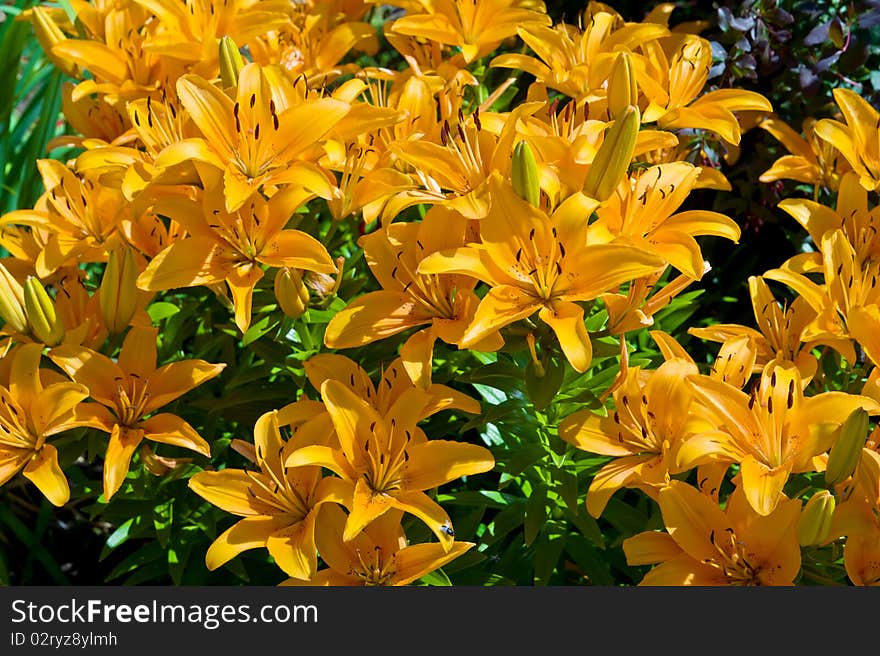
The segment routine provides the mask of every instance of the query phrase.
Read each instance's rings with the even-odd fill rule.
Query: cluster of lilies
[[[536,364],[557,351],[578,374],[589,375],[594,350],[585,319],[605,311],[604,333],[621,339],[620,372],[609,391],[607,413],[579,410],[561,422],[558,436],[583,451],[610,457],[587,491],[586,510],[597,518],[619,488],[638,488],[660,504],[666,530],[637,534],[623,544],[630,565],[650,565],[644,584],[791,584],[799,572],[801,548],[846,539],[846,571],[854,584],[880,581],[880,451],[868,417],[880,414],[880,370],[874,368],[857,392],[822,389],[819,361],[830,349],[848,364],[880,362],[877,210],[868,199],[880,186],[878,113],[850,90],[834,94],[846,123],[825,118],[803,138],[777,117],[763,95],[739,89],[706,90],[713,50],[696,23],[669,25],[673,4],[660,4],[641,22],[627,22],[609,6],[591,1],[573,24],[552,21],[540,0],[398,0],[391,5],[363,0],[91,0],[70,0],[74,14],[43,5],[26,12],[49,59],[73,80],[64,87],[63,115],[74,131],[52,144],[77,147],[75,160],[38,160],[45,191],[35,206],[2,216],[0,244],[11,254],[0,263],[0,315],[4,318],[0,384],[0,483],[22,473],[55,505],[65,505],[71,493],[52,438],[77,427],[107,433],[103,462],[105,502],[122,488],[136,452],[145,467],[158,459],[145,440],[211,455],[211,446],[188,422],[161,409],[226,367],[193,358],[157,363],[157,331],[146,308],[163,292],[205,286],[221,298],[242,334],[252,325],[254,289],[272,289],[280,312],[295,320],[309,308],[315,279],[336,292],[344,265],[301,220],[305,207],[329,222],[356,222],[373,289],[351,299],[327,324],[323,351],[304,362],[316,400],[306,394],[258,419],[251,439],[234,439],[233,448],[253,466],[197,472],[188,483],[193,492],[241,519],[215,539],[205,558],[213,570],[247,549],[266,548],[291,585],[409,584],[476,546],[457,539],[449,516],[430,493],[439,486],[494,469],[494,458],[485,446],[425,433],[418,424],[441,410],[479,415],[481,404],[458,389],[431,382],[437,340],[450,347],[494,353],[522,334]],[[696,237],[741,238],[737,221],[714,211],[682,208],[694,188],[731,189],[703,151],[708,140],[736,151],[744,128],[759,125],[791,149],[762,179],[794,178],[837,193],[835,210],[808,199],[788,199],[780,206],[807,229],[816,248],[749,280],[757,327],[720,325],[690,331],[722,346],[707,374],[670,334],[651,332],[666,361],[654,371],[628,365],[627,334],[652,327],[654,314],[709,270]],[[377,378],[341,352],[408,333]],[[785,494],[791,474],[824,471],[827,487],[806,499]],[[376,52],[386,42],[404,64],[399,70],[355,63]],[[402,528],[405,514],[423,522],[437,541],[412,544]],[[786,284],[798,299],[781,307],[766,281]],[[529,78],[517,105],[504,105],[522,73]],[[509,77],[488,90],[483,80],[507,70]],[[384,15],[381,40],[369,18]]]

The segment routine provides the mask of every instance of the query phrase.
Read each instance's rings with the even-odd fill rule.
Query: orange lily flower
[[[880,414],[880,404],[865,396],[832,391],[809,397],[804,396],[802,379],[795,365],[775,360],[765,365],[758,388],[747,394],[730,385],[706,376],[699,376],[691,378],[695,398],[716,428],[690,436],[678,450],[678,466],[683,470],[711,462],[739,463],[743,490],[751,507],[762,516],[770,515],[783,497],[782,490],[792,473],[817,470],[814,459],[827,451],[833,444],[837,429],[855,408],[862,408],[872,414]]]
[[[802,297],[796,298],[788,308],[781,307],[762,276],[749,276],[749,286],[753,310],[758,329],[736,324],[717,324],[703,328],[692,327],[687,331],[693,335],[710,341],[723,342],[743,336],[749,337],[757,350],[755,364],[755,372],[760,371],[769,362],[774,359],[795,364],[804,381],[809,381],[816,372],[818,361],[811,351],[816,345],[825,344],[839,350],[846,358],[853,349],[848,339],[805,339],[807,325],[816,318],[817,314]]]
[[[346,73],[355,72],[358,68],[355,63],[339,64],[353,50],[375,54],[378,44],[374,28],[368,23],[353,19],[342,12],[331,2],[293,4],[293,17],[275,28],[258,35],[248,44],[253,61],[264,65],[279,64],[292,79],[303,76],[310,88],[326,84]]]
[[[390,29],[397,33],[421,38],[460,48],[466,64],[495,50],[503,40],[515,35],[519,26],[525,24],[547,24],[551,22],[542,0],[418,0],[411,4],[413,9],[420,8],[422,12],[412,11],[405,16],[394,21]]]
[[[26,225],[41,233],[42,249],[34,264],[37,275],[42,279],[49,278],[59,267],[88,262],[103,262],[119,237],[117,230],[120,218],[128,213],[127,202],[119,190],[104,185],[93,175],[79,176],[57,160],[38,160],[37,164],[46,192],[33,210],[13,210],[2,217],[2,223]]]
[[[539,83],[557,90],[574,99],[579,106],[590,102],[591,114],[595,108],[591,105],[599,101],[605,106],[606,90],[604,86],[613,62],[619,51],[632,51],[642,44],[669,35],[666,25],[651,23],[626,23],[618,13],[600,9],[587,16],[585,11],[583,28],[560,22],[552,27],[541,24],[528,24],[517,27],[517,34],[539,58],[517,53],[500,54],[491,61],[491,66],[522,70],[534,76]],[[642,55],[630,52],[635,68],[644,69],[645,64],[639,61]]]
[[[641,116],[644,123],[656,121],[662,129],[685,128],[703,129],[713,132],[730,145],[738,145],[741,138],[741,126],[734,112],[743,111],[773,111],[770,102],[759,93],[740,89],[720,89],[700,95],[706,84],[712,61],[711,46],[707,39],[691,34],[673,34],[668,37],[643,44],[642,49],[647,67],[646,75],[639,78],[643,91],[652,100]]]
[[[225,363],[213,364],[196,359],[170,363],[156,368],[158,329],[151,327],[132,326],[125,338],[117,362],[91,349],[66,344],[53,348],[49,353],[50,359],[76,382],[86,385],[94,402],[82,403],[76,409],[76,425],[92,427],[110,434],[104,461],[104,495],[107,502],[116,493],[128,472],[132,454],[144,438],[157,442],[186,448],[207,456],[211,455],[209,445],[186,421],[170,413],[153,413],[195,387],[218,375],[226,367]]]
[[[679,294],[696,280],[680,273],[659,288],[658,283],[664,272],[664,271],[635,279],[630,284],[626,294],[616,293],[607,293],[599,296],[608,311],[608,322],[607,329],[610,334],[619,335],[634,330],[653,325],[653,315],[665,307]]]
[[[282,26],[289,20],[290,4],[282,0],[227,0],[218,3],[211,0],[133,0],[158,19],[158,25],[144,41],[144,50],[156,56],[185,64],[188,72],[209,78],[215,76],[218,69],[219,42],[221,37],[228,36],[242,46],[251,43],[265,32]]]
[[[823,186],[833,191],[837,190],[841,178],[850,168],[846,161],[832,144],[819,138],[815,130],[817,120],[809,118],[803,122],[803,137],[775,115],[760,120],[757,125],[775,137],[791,153],[778,158],[769,169],[761,174],[759,178],[760,182],[771,182],[782,179],[788,179],[814,185],[818,194],[818,187]]]
[[[255,191],[271,185],[297,184],[329,198],[331,184],[325,172],[308,161],[308,153],[350,110],[349,104],[332,98],[312,98],[294,102],[297,93],[282,72],[251,63],[244,66],[240,72],[235,101],[215,85],[196,75],[185,75],[178,80],[177,91],[180,102],[203,135],[203,139],[188,139],[168,146],[157,158],[156,165],[163,168],[191,159],[208,164],[222,174],[227,212],[233,212],[240,208]],[[213,177],[202,168],[203,177]],[[209,187],[215,180],[205,180]]]
[[[412,514],[422,520],[438,538],[447,553],[454,547],[450,520],[445,510],[423,491],[462,477],[489,471],[496,465],[492,454],[483,446],[447,440],[428,440],[415,431],[416,425],[430,399],[429,395],[415,388],[402,395],[386,415],[381,415],[367,402],[337,380],[326,380],[321,387],[322,398],[333,423],[340,448],[322,445],[304,446],[290,454],[285,461],[285,466],[319,465],[331,470],[344,480],[352,497],[343,537],[345,541],[351,540],[373,521],[393,508]]]
[[[865,265],[871,260],[880,256],[880,206],[869,207],[868,192],[859,183],[857,173],[847,172],[840,178],[837,194],[835,209],[805,198],[785,198],[777,205],[795,219],[809,234],[815,246],[821,248],[827,232],[837,229],[842,229],[847,239],[856,252],[856,258],[860,265]],[[799,255],[784,267],[794,270],[808,271],[813,266],[817,270],[821,267],[822,255],[817,253]]]
[[[850,581],[857,586],[880,585],[880,447],[875,428],[862,451],[852,479],[843,484],[844,488],[841,492],[842,503],[837,504],[833,517],[829,540],[845,537],[844,552],[844,565]]]
[[[821,271],[824,275],[824,284],[818,284],[793,267],[786,266],[765,272],[764,277],[784,283],[796,291],[817,313],[817,317],[806,327],[804,337],[809,339],[838,340],[842,338],[852,338],[859,342],[875,363],[880,361],[880,342],[878,330],[880,323],[880,289],[877,284],[880,274],[880,260],[874,259],[861,260],[857,252],[849,241],[843,228],[826,232],[820,243],[821,261]],[[813,257],[799,259],[796,264],[812,265]],[[849,362],[855,362],[855,353],[849,352]]]
[[[77,10],[79,22],[87,27],[88,38],[68,38],[60,41],[52,46],[52,55],[76,64],[93,76],[78,83],[73,91],[72,97],[74,101],[89,95],[97,94],[110,104],[122,111],[125,101],[147,96],[156,92],[165,73],[171,73],[167,62],[145,48],[145,41],[150,31],[136,28],[146,24],[150,11],[131,2],[123,6],[114,6],[102,16],[89,18],[84,11]],[[79,8],[87,3],[78,3]]]
[[[43,383],[55,372],[39,369],[43,346],[39,344],[24,344],[5,357],[11,358],[9,381],[6,386],[0,386],[0,486],[20,471],[36,486],[53,505],[62,506],[69,500],[70,492],[68,483],[59,465],[56,447],[46,442],[47,438],[77,426],[73,411],[90,393],[84,385],[68,382]]]
[[[458,344],[471,321],[479,301],[473,289],[477,281],[470,277],[455,275],[418,274],[419,263],[430,253],[465,245],[468,222],[460,213],[435,205],[426,214],[422,222],[393,223],[385,230],[379,230],[361,238],[358,243],[363,248],[368,265],[383,289],[360,296],[333,317],[327,327],[324,338],[325,345],[334,349],[358,347],[418,326],[429,325],[408,338],[401,350],[405,365],[414,382],[425,388],[430,384],[431,365],[434,343],[438,338],[449,344]],[[478,350],[492,351],[501,346],[501,338],[494,335],[478,346]]]
[[[497,132],[483,128],[483,121],[492,119],[477,112],[466,118],[460,113],[457,124],[450,125],[449,121],[444,120],[438,131],[439,143],[421,137],[395,142],[389,145],[389,151],[410,166],[410,175],[421,184],[423,190],[406,190],[394,205],[395,212],[417,203],[441,203],[471,219],[482,219],[488,211],[490,203],[490,179],[495,174],[509,172],[510,156],[513,150],[516,126],[519,119],[537,108],[536,104],[528,103],[519,106],[503,119],[502,125]],[[384,214],[389,216],[390,212],[386,207]]]
[[[284,467],[283,462],[289,443],[282,438],[279,427],[283,413],[272,411],[260,416],[254,428],[254,445],[237,441],[232,445],[257,465],[257,470],[228,468],[217,471],[203,471],[189,478],[189,487],[207,501],[242,518],[217,538],[206,553],[205,562],[210,571],[216,569],[245,550],[266,547],[276,564],[291,577],[308,580],[314,576],[317,568],[315,530],[319,507],[325,503],[349,504],[350,500],[342,481],[333,477],[322,477],[320,467]]]
[[[303,363],[309,381],[316,390],[320,390],[325,380],[333,380],[344,384],[352,392],[369,403],[380,414],[385,416],[392,412],[399,400],[414,389],[414,383],[407,374],[407,366],[403,358],[397,358],[382,370],[379,383],[374,385],[367,372],[350,358],[337,354],[322,353],[313,356]],[[426,388],[420,388],[419,397],[422,393],[427,394],[427,402],[418,414],[417,421],[424,419],[440,411],[456,409],[471,414],[480,414],[480,402],[459,391],[442,384],[430,383]],[[422,431],[416,425],[415,431],[418,435]]]
[[[583,321],[584,310],[577,302],[590,300],[626,281],[655,272],[662,267],[662,261],[651,253],[628,245],[616,244],[587,245],[585,220],[599,203],[581,194],[572,196],[561,204],[550,216],[516,195],[509,183],[495,174],[490,180],[492,205],[487,217],[480,222],[481,243],[438,252],[423,259],[417,271],[424,274],[452,273],[468,275],[487,282],[491,287],[478,306],[472,322],[458,345],[463,348],[470,348],[501,328],[538,312],[541,319],[553,329],[567,359],[577,371],[584,372],[592,360],[592,346]]]
[[[455,541],[447,553],[439,543],[430,543],[409,545],[400,523],[403,513],[398,510],[388,511],[370,524],[360,533],[348,542],[343,539],[347,517],[339,506],[329,505],[322,509],[316,529],[316,542],[322,559],[328,566],[318,572],[307,582],[291,578],[280,585],[341,586],[404,586],[439,568],[458,557],[473,547],[475,543]]]
[[[638,488],[653,497],[668,482],[670,474],[677,473],[675,453],[685,436],[697,429],[688,413],[694,395],[686,382],[686,377],[699,373],[693,361],[677,358],[665,361],[656,371],[645,371],[638,367],[628,368],[623,382],[613,391],[614,409],[606,417],[589,410],[576,411],[559,424],[559,437],[581,450],[614,458],[593,477],[586,498],[587,510],[594,517],[599,517],[613,494],[620,488]]]
[[[267,201],[259,194],[253,195],[250,201],[233,212],[227,212],[225,201],[229,199],[217,188],[204,192],[199,202],[180,197],[165,197],[157,205],[157,212],[170,217],[187,230],[189,237],[176,240],[155,256],[138,278],[137,285],[146,291],[158,291],[181,287],[226,283],[232,296],[236,324],[243,333],[250,325],[253,289],[264,274],[261,265],[302,269],[324,273],[335,273],[337,269],[323,245],[305,232],[284,228],[294,211],[314,194],[290,185]]]
[[[751,586],[792,586],[801,566],[801,552],[797,537],[797,525],[802,504],[797,499],[785,499],[768,515],[759,515],[751,507],[741,486],[730,495],[723,510],[713,499],[681,481],[673,481],[657,495],[667,532],[643,532],[625,540],[623,546],[629,566],[656,564],[640,582],[639,586],[677,586],[686,585],[707,586],[728,585]]]
[[[848,89],[836,88],[833,92],[834,98],[843,115],[846,124],[830,119],[821,119],[814,128],[817,135],[835,147],[859,176],[859,181],[866,190],[873,191],[880,189],[880,113],[856,93]]]
[[[674,162],[645,169],[637,178],[620,184],[613,195],[597,210],[598,219],[590,226],[590,240],[596,242],[624,242],[653,253],[682,273],[695,280],[701,279],[706,268],[700,247],[694,237],[707,235],[723,237],[737,243],[742,233],[735,221],[720,213],[704,210],[676,211],[694,187],[702,169],[686,162]]]

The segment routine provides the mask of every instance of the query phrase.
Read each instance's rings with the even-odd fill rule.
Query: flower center
[[[395,420],[391,419],[390,428],[387,432],[387,438],[383,440],[381,435],[376,432],[376,423],[371,424],[371,434],[364,444],[367,460],[367,466],[363,476],[369,487],[375,494],[390,494],[398,492],[402,488],[406,465],[409,459],[407,448],[412,438],[409,430],[400,431],[395,425]]]
[[[149,379],[143,379],[135,373],[129,373],[126,378],[119,377],[115,378],[117,389],[117,417],[121,425],[132,428],[138,423],[144,414],[146,407],[151,395],[148,390]]]
[[[382,586],[389,585],[396,572],[396,559],[393,553],[389,559],[384,559],[381,547],[375,546],[371,553],[364,554],[361,550],[357,549],[358,564],[352,566],[350,574],[362,581],[364,586]]]

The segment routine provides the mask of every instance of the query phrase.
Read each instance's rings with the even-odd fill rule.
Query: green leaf
[[[564,362],[555,357],[549,359],[544,368],[543,376],[536,371],[534,362],[530,360],[525,370],[524,377],[525,386],[529,397],[536,410],[541,411],[545,409],[555,397],[562,384],[565,372]]]
[[[592,585],[608,586],[615,584],[615,580],[609,569],[607,559],[600,549],[590,543],[583,537],[577,534],[571,534],[566,541],[565,551],[582,570]]]
[[[132,518],[126,521],[110,534],[105,542],[104,548],[105,546],[106,554],[102,550],[102,554],[99,558],[99,560],[103,560],[109,552],[124,543],[129,537],[130,531],[136,518]]]
[[[444,573],[442,569],[438,569],[424,576],[419,580],[423,583],[429,586],[452,586],[452,583],[448,576]]]
[[[547,489],[545,485],[540,485],[533,489],[526,502],[525,509],[524,534],[524,542],[526,546],[530,546],[540,532],[547,518],[547,510],[546,506],[547,498]]]
[[[561,555],[565,546],[566,538],[563,534],[552,535],[547,541],[541,543],[536,549],[534,559],[534,581],[536,585],[549,585],[551,577],[558,564]]]
[[[69,581],[51,554],[41,542],[35,538],[34,534],[18,519],[6,505],[0,505],[0,521],[8,527],[10,532],[14,535],[43,566],[49,575],[57,585],[70,585]]]
[[[154,324],[155,324],[180,312],[180,308],[176,305],[172,303],[163,301],[158,301],[153,303],[147,308],[147,312]]]

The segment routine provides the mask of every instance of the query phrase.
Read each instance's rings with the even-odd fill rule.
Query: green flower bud
[[[227,36],[223,36],[220,40],[219,47],[219,61],[221,82],[224,88],[237,87],[239,75],[245,64],[237,45],[234,40]]]
[[[52,347],[60,344],[65,334],[64,326],[56,312],[54,302],[38,279],[29,275],[24,286],[24,300],[27,319],[33,335],[47,346]]]
[[[825,480],[828,485],[835,485],[842,482],[852,475],[861,456],[862,450],[867,440],[869,424],[869,415],[863,408],[856,408],[841,426],[837,442],[831,447],[825,473]]]
[[[540,191],[538,167],[533,152],[526,141],[519,141],[514,148],[511,172],[512,184],[515,192],[533,206],[538,207],[540,203]]]
[[[633,69],[632,58],[628,52],[622,50],[615,60],[608,81],[607,94],[608,110],[610,117],[614,119],[621,115],[629,105],[637,106],[638,100],[638,90],[635,73]]]
[[[583,191],[586,195],[601,202],[607,200],[627,173],[633,154],[640,125],[640,112],[637,106],[629,105],[615,120],[606,133],[605,138],[592,163],[584,184]]]
[[[16,332],[27,332],[28,325],[24,307],[23,287],[19,283],[0,262],[0,315],[7,326]]]
[[[121,333],[128,327],[136,310],[138,291],[136,285],[138,273],[132,249],[122,246],[122,254],[117,249],[111,252],[101,282],[99,296],[100,309],[103,320],[109,331],[113,334]]]

